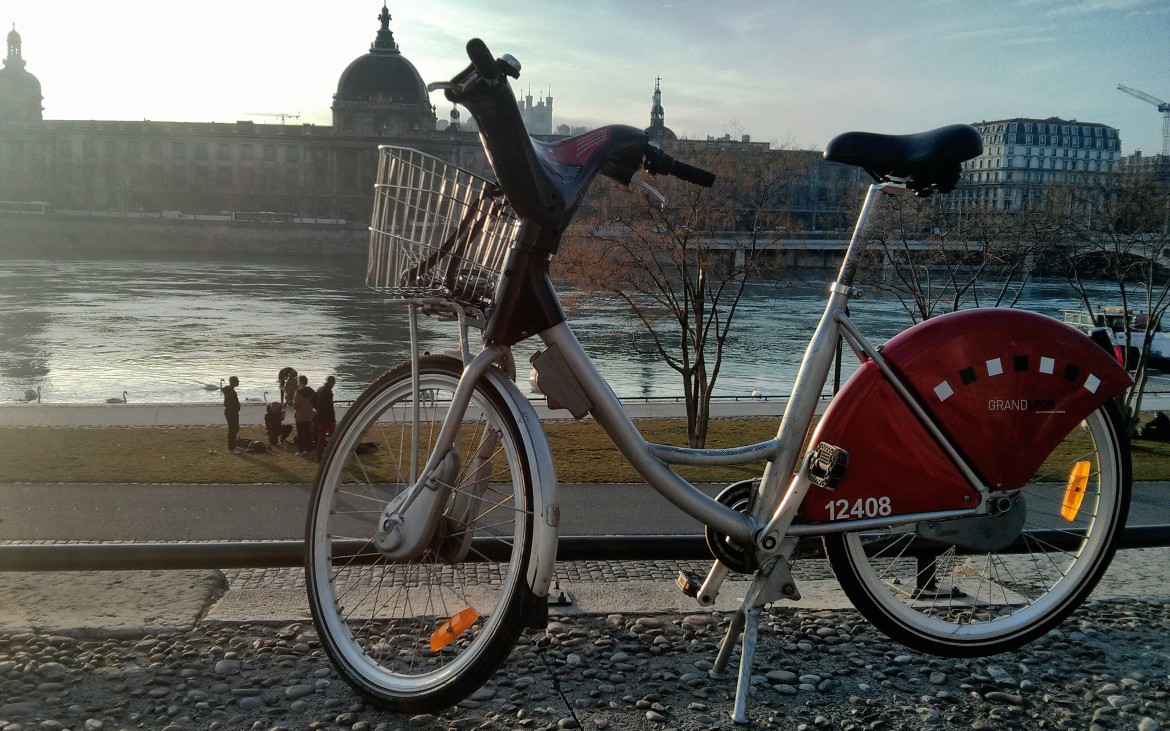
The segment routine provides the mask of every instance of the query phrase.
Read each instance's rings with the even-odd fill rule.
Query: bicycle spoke
[[[1035,480],[1020,488],[1024,523],[1018,537],[1006,550],[970,552],[919,538],[915,532],[893,539],[883,537],[862,539],[854,534],[826,539],[830,558],[848,594],[866,615],[904,643],[933,653],[966,655],[1014,648],[1047,630],[1084,600],[1106,567],[1111,544],[1117,538],[1129,490],[1118,455],[1115,419],[1103,407],[1073,429],[1065,444],[1077,444],[1075,449],[1058,448],[1042,471],[1047,480]],[[1082,474],[1082,498],[1070,521],[1062,507],[1071,488],[1053,479],[1052,473]]]
[[[328,620],[319,632],[332,658],[344,660],[338,669],[364,677],[362,687],[412,694],[447,687],[475,666],[477,673],[499,662],[520,626],[515,598],[525,574],[522,561],[534,513],[522,466],[523,452],[513,427],[477,389],[451,449],[458,457],[458,469],[442,473],[448,495],[439,506],[434,534],[419,537],[422,542],[412,560],[389,560],[373,542],[385,506],[415,484],[410,473],[412,446],[418,445],[419,466],[425,464],[434,447],[462,368],[452,361],[449,370],[422,373],[422,388],[436,398],[420,404],[417,430],[412,423],[414,390],[406,367],[373,397],[355,402],[330,457],[335,463],[321,465],[328,479],[317,500],[329,506],[316,512],[323,531],[314,541],[316,571],[311,578],[318,599],[314,619]],[[465,610],[472,610],[473,621],[457,625],[458,634],[431,640]]]

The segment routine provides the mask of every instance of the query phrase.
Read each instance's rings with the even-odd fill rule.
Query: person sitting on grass
[[[265,413],[265,423],[269,444],[274,446],[287,440],[293,430],[293,425],[283,423],[286,415],[285,406],[279,401],[273,401],[267,405]]]

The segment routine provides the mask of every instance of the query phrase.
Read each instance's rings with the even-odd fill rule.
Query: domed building
[[[14,27],[7,36],[7,55],[0,70],[0,122],[38,122],[42,120],[42,98],[40,81],[25,69],[25,62],[22,57],[21,37]]]
[[[414,65],[401,54],[389,28],[390,14],[385,4],[379,16],[381,26],[368,53],[354,60],[341,74],[332,107],[334,130],[343,133],[401,136],[417,136],[435,130],[436,118],[425,84]]]
[[[131,217],[164,217],[198,221],[221,219],[244,223],[312,223],[343,227],[369,220],[373,199],[371,192],[378,170],[378,146],[386,143],[405,144],[484,175],[491,174],[477,136],[456,123],[439,133],[425,84],[413,64],[401,55],[390,29],[390,14],[384,3],[379,19],[381,26],[369,51],[349,64],[341,74],[332,101],[333,125],[268,123],[242,119],[233,123],[130,120],[42,119],[42,86],[24,67],[20,33],[8,33],[8,54],[0,73],[0,217],[7,212],[83,211]],[[360,223],[352,230],[369,235]]]

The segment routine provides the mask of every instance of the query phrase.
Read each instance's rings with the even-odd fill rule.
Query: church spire
[[[645,130],[653,141],[660,142],[673,141],[677,139],[674,132],[665,126],[665,116],[661,101],[661,77],[655,77],[655,87],[652,99],[652,106],[650,118],[650,126]]]
[[[661,77],[656,77],[655,82],[655,87],[652,99],[652,106],[650,120],[652,128],[659,128],[664,127],[664,111],[661,102],[661,94],[660,85]]]
[[[388,8],[385,1],[381,12],[378,16],[381,26],[377,33],[375,41],[371,44],[371,53],[399,53],[398,47],[389,28],[389,22],[391,18]]]

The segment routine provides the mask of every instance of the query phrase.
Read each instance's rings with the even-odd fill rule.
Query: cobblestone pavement
[[[684,571],[693,576],[701,576],[711,567],[709,561],[592,561],[560,562],[556,564],[556,580],[579,583],[602,581],[607,582],[622,581],[643,581],[674,582],[680,571]],[[269,568],[265,569],[232,569],[223,571],[231,589],[305,589],[303,569]],[[832,579],[833,575],[826,560],[798,561],[794,569],[794,576],[797,580]]]

